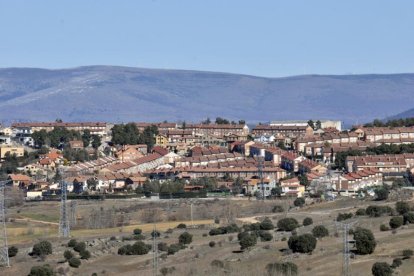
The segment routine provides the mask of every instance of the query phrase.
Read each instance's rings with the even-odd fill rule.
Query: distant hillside
[[[414,118],[414,108],[413,108],[411,109],[410,109],[406,111],[400,113],[396,115],[392,116],[386,119],[399,119],[410,118]],[[414,95],[414,88],[413,90],[413,97]]]
[[[111,122],[176,120],[197,121],[208,117],[213,118],[219,116],[231,119],[244,119],[251,123],[262,121],[317,118],[342,120],[350,124],[370,121],[375,118],[383,118],[414,107],[414,74],[376,75],[353,75],[335,76],[313,75],[282,78],[269,78],[223,73],[176,70],[164,70],[106,66],[91,66],[70,69],[54,70],[18,68],[0,69],[0,122],[21,121],[48,121],[60,118],[66,121],[111,121]]]

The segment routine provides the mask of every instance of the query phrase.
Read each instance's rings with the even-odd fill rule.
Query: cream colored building
[[[24,156],[24,149],[23,147],[7,146],[2,146],[4,147],[0,147],[0,159],[4,159],[7,153],[8,153],[11,155],[15,154],[17,156],[15,157],[20,157]]]

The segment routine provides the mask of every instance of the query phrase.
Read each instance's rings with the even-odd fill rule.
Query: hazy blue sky
[[[110,1],[96,0],[40,1],[0,0],[0,67],[35,67],[60,68],[99,64],[159,68],[192,69],[241,73],[265,76],[282,76],[302,74],[394,73],[403,72],[414,72],[414,0],[348,0],[344,1],[326,0],[279,1],[249,0],[158,0]]]

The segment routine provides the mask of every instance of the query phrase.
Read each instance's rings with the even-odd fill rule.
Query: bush
[[[403,215],[404,223],[405,224],[410,223],[414,223],[414,212],[408,212]]]
[[[271,241],[273,239],[273,235],[267,231],[262,231],[264,230],[258,232],[260,238],[262,242],[269,241]]]
[[[139,235],[142,234],[142,230],[138,228],[137,228],[133,230],[133,234],[135,235]]]
[[[392,217],[389,222],[389,224],[392,229],[396,229],[402,226],[404,221],[403,217],[401,216],[397,216],[399,217]]]
[[[145,236],[142,234],[136,234],[138,235],[133,235],[133,239],[136,240],[145,240]]]
[[[298,274],[298,269],[297,265],[291,262],[285,262],[281,263],[270,263],[266,265],[266,270],[269,276],[274,275],[285,275],[294,276]]]
[[[168,252],[167,250],[168,255],[173,255],[177,252],[183,248],[178,244],[171,244],[168,248]]]
[[[298,207],[302,207],[305,203],[305,199],[301,197],[297,198],[294,200],[294,206]]]
[[[73,249],[77,252],[79,253],[85,250],[86,249],[86,245],[85,242],[78,242],[74,247]]]
[[[225,227],[222,227],[214,228],[209,231],[209,235],[213,236],[216,235],[220,235],[224,234],[231,233],[239,232],[240,230],[240,229],[236,224],[232,224]]]
[[[211,241],[210,240],[209,245],[212,249],[215,245],[216,244],[215,241]]]
[[[73,248],[77,243],[76,239],[72,239],[68,242],[67,246],[70,247],[72,247]]]
[[[373,253],[375,249],[376,245],[375,237],[371,231],[371,230],[358,227],[354,232],[354,237],[356,249],[357,253],[362,255],[369,254]]]
[[[52,246],[50,242],[48,241],[40,241],[40,242],[34,245],[33,248],[32,254],[38,256],[45,256],[51,254],[52,254]]]
[[[276,205],[272,208],[272,212],[275,213],[280,213],[284,212],[284,208],[280,205]]]
[[[187,228],[186,224],[181,223],[179,224],[178,224],[176,228],[181,229],[186,229]]]
[[[257,239],[256,235],[252,234],[246,234],[248,235],[243,235],[239,241],[239,242],[241,249],[242,250],[247,249],[257,244]]]
[[[210,265],[214,267],[220,268],[224,268],[224,263],[220,260],[213,260]]]
[[[65,250],[64,253],[64,257],[66,261],[67,261],[73,257],[74,257],[74,254],[69,250]]]
[[[53,276],[54,274],[54,272],[52,268],[47,264],[46,264],[42,266],[33,266],[30,271],[29,276]]]
[[[253,224],[249,224],[243,225],[243,229],[246,231],[257,231],[261,229],[261,227],[260,229],[261,223],[251,223]]]
[[[306,217],[303,221],[303,226],[305,226],[312,225],[313,223],[313,219],[309,217]]]
[[[141,241],[138,241],[133,244],[131,248],[131,254],[128,255],[144,255],[148,253],[150,251],[151,247],[152,246],[148,245]]]
[[[310,253],[315,249],[317,242],[316,238],[313,235],[309,234],[302,234],[304,235],[295,236],[291,236],[288,241],[288,245],[291,250],[296,253],[296,252],[303,253]]]
[[[171,274],[176,270],[174,266],[172,267],[164,267],[160,269],[160,273],[164,276],[168,274]]]
[[[216,217],[214,220],[215,225],[216,224],[220,224],[220,219]]]
[[[13,257],[17,255],[18,251],[18,248],[14,246],[12,246],[8,248],[8,255],[9,257]]]
[[[86,259],[86,260],[90,258],[91,256],[90,252],[88,250],[84,250],[80,252],[80,255],[81,259]]]
[[[393,210],[391,207],[387,206],[377,206],[373,205],[375,206],[368,206],[366,209],[366,214],[371,217],[379,217],[385,215],[392,215]]]
[[[315,226],[312,230],[312,233],[314,237],[318,238],[322,238],[328,236],[329,236],[329,232],[327,228],[326,227],[322,225],[317,225],[319,226]]]
[[[274,229],[274,226],[272,222],[269,218],[265,218],[260,224],[260,229],[263,230],[270,230]]]
[[[391,267],[393,268],[397,268],[402,265],[402,259],[400,258],[397,258],[393,259],[393,261]]]
[[[284,218],[280,220],[279,220],[277,224],[278,229],[282,230],[283,231],[291,231],[299,227],[299,225],[296,219],[292,218]]]
[[[408,203],[403,201],[398,201],[400,202],[396,202],[396,206],[395,208],[398,213],[398,214],[403,215],[408,212],[410,211],[410,207]]]
[[[110,239],[110,241],[114,241],[118,239],[114,236],[111,236]]]
[[[187,232],[182,233],[179,237],[179,243],[182,244],[190,244],[192,241],[193,236]]]
[[[366,214],[366,209],[362,208],[361,208],[357,210],[355,214],[357,216],[365,216]]]
[[[351,213],[339,213],[336,220],[339,221],[343,221],[349,219],[353,217],[353,214]]]
[[[121,255],[129,255],[131,254],[127,254],[131,252],[131,245],[127,244],[129,245],[125,245],[119,248],[118,250],[118,254]]]
[[[402,254],[405,259],[407,259],[413,256],[413,252],[414,254],[413,250],[409,249],[406,249],[402,251]]]
[[[168,250],[168,246],[165,242],[161,242],[156,246],[158,246],[158,250],[160,251],[167,252]]]
[[[380,231],[388,231],[391,229],[389,227],[384,224],[381,224],[380,227]]]
[[[73,257],[70,260],[69,258],[69,262],[68,260],[70,266],[76,268],[78,268],[81,264],[81,262],[79,258]]]
[[[379,201],[388,199],[389,191],[383,187],[376,189],[375,192],[376,196],[376,200],[378,200]]]
[[[373,264],[372,268],[372,272],[373,276],[391,276],[393,272],[392,268],[386,263],[384,262],[377,262]]]

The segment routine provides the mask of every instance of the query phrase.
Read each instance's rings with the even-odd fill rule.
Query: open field
[[[45,263],[49,263],[61,275],[123,275],[153,275],[152,253],[140,256],[122,256],[117,254],[118,248],[125,244],[131,244],[135,241],[122,241],[122,237],[130,237],[134,228],[141,228],[146,238],[145,243],[152,244],[149,232],[153,230],[153,223],[147,221],[152,218],[145,213],[150,208],[160,210],[152,213],[156,218],[157,230],[162,233],[158,241],[170,244],[176,243],[180,234],[187,231],[193,235],[193,241],[187,248],[165,258],[159,258],[158,269],[175,267],[173,272],[167,275],[265,275],[265,266],[269,263],[285,261],[291,261],[299,267],[299,275],[341,275],[342,267],[342,236],[337,234],[335,220],[339,212],[354,212],[358,209],[377,204],[394,206],[395,202],[382,202],[362,201],[354,199],[340,199],[336,201],[310,204],[300,209],[295,208],[281,213],[271,213],[272,207],[276,205],[289,206],[291,201],[274,200],[265,202],[242,200],[198,200],[193,202],[194,228],[184,229],[175,229],[179,222],[191,226],[189,202],[178,200],[170,202],[161,201],[157,203],[139,200],[123,201],[99,201],[78,202],[77,217],[80,221],[70,234],[79,241],[86,241],[93,258],[82,260],[82,265],[77,269],[69,267],[67,263],[62,262],[68,239],[61,240],[57,237],[59,206],[59,202],[47,202],[27,203],[23,206],[9,208],[9,217],[13,222],[8,222],[9,245],[16,245],[19,249],[18,255],[11,259],[12,267],[0,269],[0,275],[27,275],[32,266],[42,264],[39,260],[28,255],[33,244],[38,240],[47,239],[53,243],[54,254],[46,258]],[[274,224],[283,217],[294,217],[301,223],[305,217],[312,217],[314,224],[309,226],[301,226],[296,230],[298,234],[309,233],[315,225],[324,225],[329,229],[330,235],[318,241],[317,246],[311,255],[305,254],[286,254],[282,251],[288,248],[284,238],[289,238],[291,233],[272,230],[273,242],[259,242],[251,249],[238,253],[240,248],[237,238],[237,233],[214,236],[206,235],[212,227],[218,227],[214,222],[215,217],[220,219],[220,225],[226,225],[234,219],[239,225],[259,221],[266,216],[271,218]],[[372,229],[377,241],[377,247],[372,255],[357,255],[351,262],[351,275],[370,275],[372,264],[379,261],[391,263],[393,259],[400,256],[402,249],[414,249],[414,225],[407,225],[400,228],[394,233],[390,231],[382,232],[378,229],[381,224],[388,224],[389,216],[374,218],[361,216],[357,218],[356,226]],[[87,220],[91,210],[104,210],[116,208],[115,216],[129,214],[128,225],[124,225],[99,229],[87,229],[81,222]],[[399,275],[414,275],[414,259],[403,260],[403,265],[394,271]],[[210,264],[214,260],[223,261],[223,267],[215,267]],[[208,245],[211,240],[217,242],[213,248]]]

